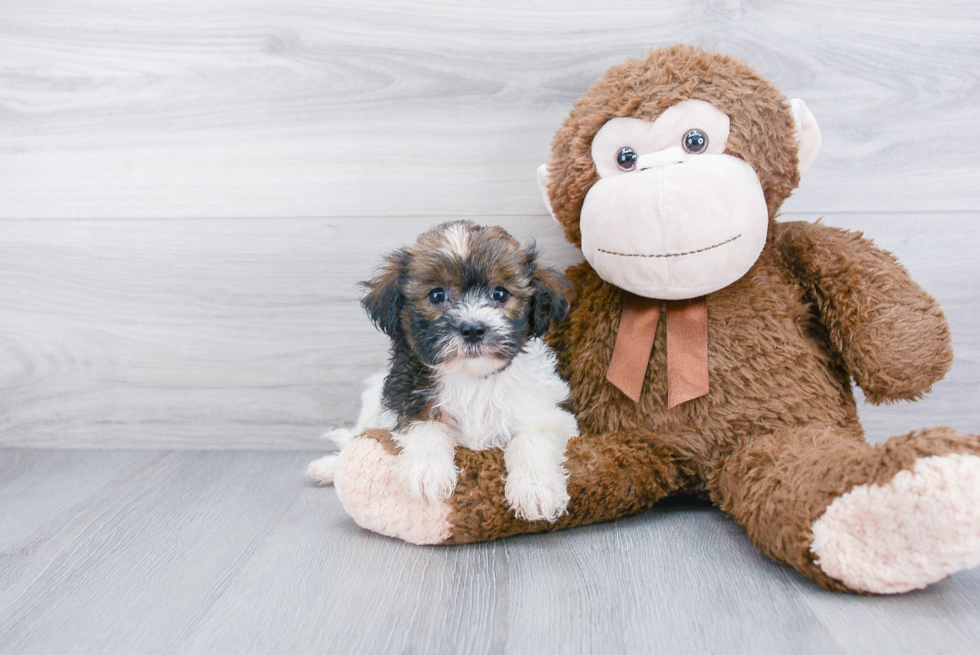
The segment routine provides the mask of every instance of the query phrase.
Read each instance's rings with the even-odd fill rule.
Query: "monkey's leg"
[[[455,544],[489,540],[515,534],[544,531],[610,520],[645,510],[681,485],[684,476],[668,450],[651,439],[619,434],[579,437],[569,441],[564,466],[569,471],[568,490],[570,497],[567,513],[554,523],[546,521],[526,522],[518,519],[504,498],[505,467],[502,450],[491,450],[476,452],[457,447],[456,463],[461,472],[454,494],[444,501],[419,501],[412,498],[400,486],[393,470],[397,447],[385,431],[369,430],[364,437],[355,439],[342,453],[335,472],[334,483],[344,508],[358,524],[367,529],[418,544]]]
[[[948,429],[936,428],[897,437],[876,446],[867,445],[860,437],[834,428],[800,428],[749,439],[716,464],[709,485],[713,499],[745,528],[754,542],[771,557],[791,565],[829,589],[879,593],[896,593],[924,587],[954,572],[980,564],[980,436],[960,436]]]

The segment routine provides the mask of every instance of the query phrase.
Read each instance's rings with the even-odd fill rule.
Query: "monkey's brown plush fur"
[[[980,436],[959,436],[944,428],[922,430],[873,447],[865,443],[850,384],[852,377],[874,404],[919,397],[947,372],[952,358],[947,324],[935,300],[915,283],[895,259],[859,234],[806,222],[776,223],[776,212],[799,182],[793,118],[783,95],[741,61],[678,45],[612,68],[575,106],[553,140],[548,193],[556,216],[571,242],[580,246],[579,215],[585,194],[598,178],[590,153],[592,137],[609,118],[629,116],[652,121],[667,108],[688,98],[709,101],[732,119],[727,152],[751,165],[759,177],[770,213],[767,246],[749,272],[733,284],[708,296],[709,394],[667,410],[665,320],[663,312],[639,403],[633,402],[606,380],[623,302],[623,291],[602,280],[586,261],[566,271],[576,290],[570,318],[549,335],[572,391],[572,406],[583,436],[568,443],[568,514],[554,524],[519,522],[503,501],[503,460],[499,451],[456,453],[462,476],[448,505],[445,543],[464,543],[609,520],[645,510],[670,493],[704,494],[741,524],[761,550],[832,589],[881,590],[833,578],[815,561],[812,527],[834,501],[860,485],[887,485],[900,471],[910,471],[923,458],[954,454],[980,455]],[[387,433],[372,432],[390,454],[396,451]]]

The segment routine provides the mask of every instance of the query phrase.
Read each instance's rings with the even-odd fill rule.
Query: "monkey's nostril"
[[[462,325],[459,330],[461,334],[468,343],[477,343],[482,340],[487,330],[487,325],[479,321]]]

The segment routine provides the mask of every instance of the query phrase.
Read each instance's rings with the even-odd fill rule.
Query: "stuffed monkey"
[[[570,242],[582,249],[586,260],[566,271],[576,289],[570,317],[550,334],[582,436],[569,442],[565,466],[569,472],[567,513],[554,523],[519,521],[505,502],[502,452],[457,450],[460,479],[452,497],[420,502],[401,490],[391,471],[396,448],[388,432],[370,431],[344,449],[334,480],[344,508],[363,527],[415,543],[456,544],[611,520],[648,509],[665,496],[686,492],[706,496],[738,522],[762,551],[831,589],[888,594],[921,588],[954,572],[980,564],[980,438],[937,427],[913,432],[873,447],[865,442],[851,388],[852,378],[872,403],[918,399],[949,369],[952,357],[947,323],[937,304],[891,256],[857,233],[805,222],[776,223],[777,212],[817,153],[821,134],[804,103],[789,101],[743,62],[690,47],[675,45],[613,67],[578,101],[554,137],[550,162],[538,172],[548,205]]]

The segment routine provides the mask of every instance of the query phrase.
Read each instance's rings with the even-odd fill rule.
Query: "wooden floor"
[[[707,505],[678,501],[614,524],[459,548],[416,548],[361,531],[343,514],[332,490],[311,487],[300,471],[322,448],[321,431],[354,420],[359,380],[383,365],[385,343],[359,310],[354,283],[369,276],[380,255],[437,222],[462,216],[538,239],[548,262],[561,267],[580,258],[545,214],[535,183],[535,168],[548,157],[550,138],[577,97],[612,63],[681,40],[745,58],[789,96],[804,97],[823,129],[823,151],[783,209],[782,220],[815,220],[862,231],[893,252],[942,304],[952,328],[956,358],[950,374],[921,403],[859,408],[871,442],[933,424],[980,432],[980,5],[966,0],[699,0],[390,2],[386,0],[103,0],[0,1],[0,653],[708,653],[976,653],[980,642],[980,570],[962,573],[919,593],[877,599],[828,593],[760,555],[737,526]]]
[[[975,653],[980,639],[980,570],[959,574],[923,591],[896,597],[864,597],[827,592],[760,554],[736,525],[707,504],[671,500],[657,510],[611,524],[462,547],[419,548],[360,530],[342,513],[333,490],[311,486],[300,473],[314,452],[62,450],[10,449],[0,462],[0,651],[7,655],[52,653],[708,653]]]

